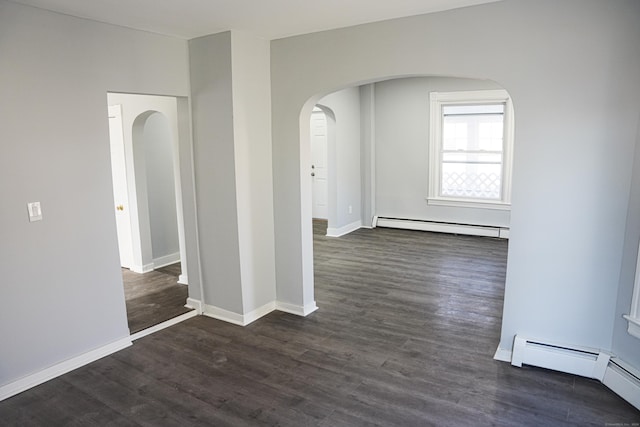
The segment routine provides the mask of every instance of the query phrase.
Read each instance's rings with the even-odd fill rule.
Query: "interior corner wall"
[[[203,292],[202,301],[206,304],[240,315],[243,311],[238,223],[233,114],[232,64],[231,31],[189,40],[189,47],[194,154],[194,164],[199,242]]]
[[[427,204],[429,168],[430,92],[468,91],[473,90],[502,89],[497,83],[486,80],[445,77],[416,77],[385,80],[375,84],[375,100],[376,206],[376,215],[383,217],[433,221],[501,227],[509,227],[509,210],[483,209],[464,207],[436,206]]]
[[[94,22],[0,0],[0,111],[3,117],[0,132],[0,192],[2,196],[0,254],[3,285],[0,289],[0,387],[63,362],[129,337],[117,243],[110,165],[110,155],[106,92],[152,93],[179,96],[189,95],[188,50],[184,40]],[[43,221],[29,223],[26,203],[41,201]]]
[[[635,368],[640,370],[640,339],[628,334],[628,321],[621,316],[630,314],[631,305],[635,279],[635,275],[640,273],[636,271],[636,267],[640,237],[640,117],[638,117],[638,126],[633,167],[633,177],[631,187],[629,206],[627,216],[623,256],[621,266],[617,304],[614,319],[614,330],[612,352],[618,357]]]
[[[329,165],[330,172],[329,181],[330,188],[328,201],[329,207],[328,228],[338,230],[355,223],[361,223],[361,203],[360,142],[360,92],[358,87],[351,87],[330,94],[320,99],[317,103],[331,109],[335,116],[335,141],[329,141],[328,145],[331,161]]]
[[[241,279],[242,283],[243,314],[250,313],[276,300],[273,207],[271,128],[270,59],[270,45],[267,41],[242,32],[231,31],[232,59],[233,112],[235,175]]]
[[[313,253],[302,229],[309,190],[300,184],[301,123],[300,112],[316,94],[330,93],[336,89],[396,77],[424,75],[451,76],[495,81],[509,92],[513,100],[516,118],[511,226],[501,342],[500,346],[510,351],[516,333],[581,346],[606,349],[611,347],[631,175],[640,95],[637,80],[640,70],[638,50],[640,3],[630,0],[611,2],[595,0],[536,1],[506,0],[482,5],[275,40],[271,44],[272,62],[274,197],[278,283],[312,289],[312,276],[304,269]]]

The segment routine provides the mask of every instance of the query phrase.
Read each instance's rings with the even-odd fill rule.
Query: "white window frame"
[[[511,184],[513,149],[514,131],[514,114],[511,100],[506,90],[480,90],[478,91],[439,92],[430,92],[430,126],[428,187],[427,204],[434,205],[481,208],[504,210],[509,210],[511,205]],[[440,192],[442,146],[443,106],[456,105],[472,105],[495,104],[500,103],[505,103],[504,118],[502,176],[502,199],[497,201],[480,199],[442,196]]]
[[[640,245],[639,247],[636,266],[633,295],[631,306],[629,315],[622,315],[628,322],[628,333],[636,338],[640,338]]]

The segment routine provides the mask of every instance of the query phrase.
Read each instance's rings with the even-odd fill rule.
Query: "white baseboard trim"
[[[272,301],[248,313],[243,315],[210,305],[204,304],[204,306],[202,314],[206,316],[241,326],[246,326],[276,309],[276,304]]]
[[[640,410],[640,372],[618,359],[605,352],[596,349],[545,342],[541,340],[534,340],[515,335],[513,351],[511,351],[498,347],[493,359],[510,363],[514,366],[530,365],[595,379],[601,382],[610,389],[635,407]]]
[[[175,253],[166,255],[158,258],[154,258],[152,262],[154,269],[160,268],[180,262],[180,254],[181,253],[177,252]]]
[[[362,222],[359,220],[352,223],[339,228],[334,228],[328,227],[327,230],[326,236],[331,237],[340,237],[350,233],[362,227]]]
[[[508,238],[510,229],[502,227],[484,226],[468,224],[459,224],[442,222],[438,222],[422,220],[400,219],[395,218],[377,217],[376,227],[382,227],[403,229],[425,231],[447,233],[469,235],[477,236],[494,237]]]
[[[130,336],[131,341],[137,340],[160,330],[164,329],[179,323],[185,320],[198,316],[198,312],[195,310],[192,311],[173,318],[161,323],[135,333]]]
[[[186,302],[185,307],[193,309],[200,315],[203,314],[203,310],[202,301],[191,298],[187,298]]]
[[[0,401],[4,400],[38,385],[95,361],[132,345],[131,337],[126,337],[109,344],[87,352],[22,378],[2,386],[0,386]]]
[[[214,306],[200,303],[201,301],[189,298],[185,306],[190,308],[194,308],[200,314],[230,323],[242,326],[245,326],[276,310],[304,317],[319,309],[318,308],[315,301],[305,306],[298,305],[277,301],[268,303],[244,315],[233,312]]]
[[[178,279],[177,283],[179,284],[188,285],[188,276],[184,274],[180,274],[178,278]]]
[[[304,317],[318,310],[318,306],[317,306],[315,301],[304,306],[297,305],[278,301],[276,301],[276,310]]]
[[[136,273],[143,274],[154,270],[154,266],[153,262],[148,264],[140,265],[132,265],[130,269],[132,271]]]
[[[493,359],[499,361],[510,363],[511,363],[512,359],[512,351],[498,347],[494,355]]]

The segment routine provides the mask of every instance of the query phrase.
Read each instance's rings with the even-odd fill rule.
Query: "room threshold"
[[[189,319],[197,316],[199,313],[195,309],[158,324],[142,330],[130,335],[131,342],[154,333],[161,330],[182,322]]]

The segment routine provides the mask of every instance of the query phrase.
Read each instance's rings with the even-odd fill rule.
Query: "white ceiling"
[[[501,0],[107,0],[11,0],[15,2],[75,16],[131,28],[188,39],[232,29],[246,31],[269,40],[295,35],[414,15],[435,12]]]

